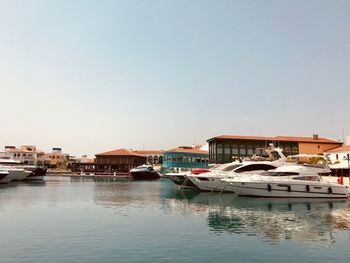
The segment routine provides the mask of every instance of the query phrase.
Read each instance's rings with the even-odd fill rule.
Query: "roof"
[[[208,154],[208,151],[199,150],[195,149],[188,147],[190,148],[184,148],[180,147],[178,148],[177,148],[166,151],[166,153],[184,153],[201,154]]]
[[[131,152],[141,155],[159,155],[163,154],[163,151],[161,150],[134,150]]]
[[[327,153],[340,152],[350,152],[350,145],[346,145],[344,146],[343,146],[327,151]]]
[[[262,136],[249,136],[229,135],[221,135],[207,140],[210,141],[216,139],[229,139],[246,140],[250,140],[271,141],[290,141],[294,142],[317,143],[332,143],[341,144],[341,142],[336,140],[325,138],[317,137],[319,138],[315,139],[312,137],[305,137],[285,136],[266,137]]]
[[[146,157],[144,156],[143,156],[127,149],[117,149],[115,150],[114,150],[97,154],[94,156],[133,156]]]

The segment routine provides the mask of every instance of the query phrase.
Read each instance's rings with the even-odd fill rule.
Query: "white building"
[[[349,176],[350,174],[350,136],[348,136],[345,145],[326,152],[325,155],[330,159],[331,163],[330,167],[332,170],[332,174],[338,176]]]
[[[36,146],[32,145],[23,145],[18,148],[14,146],[5,146],[5,151],[3,155],[5,155],[2,157],[10,158],[21,162],[25,164],[32,165],[44,165],[44,155],[45,153],[41,151],[36,149]]]
[[[349,158],[350,156],[350,145],[344,145],[346,146],[339,147],[332,150],[326,152],[326,154],[330,160],[332,164],[331,163],[331,168],[336,169],[345,169],[349,168],[350,162]]]

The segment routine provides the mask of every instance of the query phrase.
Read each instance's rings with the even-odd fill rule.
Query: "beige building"
[[[61,148],[59,148],[55,147],[57,148],[52,148],[52,152],[50,153],[46,153],[44,159],[45,157],[45,165],[50,168],[65,169],[66,169],[67,163],[69,161],[69,157],[67,154],[63,153],[62,152]]]
[[[37,149],[36,146],[32,145],[23,145],[18,148],[14,146],[5,146],[4,158],[5,157],[10,158],[21,162],[28,165],[33,165],[44,166],[45,154],[43,151]]]

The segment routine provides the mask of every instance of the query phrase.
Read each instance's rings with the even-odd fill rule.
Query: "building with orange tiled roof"
[[[148,163],[157,165],[162,163],[163,159],[163,151],[159,150],[134,150],[121,148],[113,150],[96,154],[94,163],[81,162],[77,162],[72,164],[72,171],[75,172],[102,173],[129,173],[130,170],[140,165]]]
[[[284,149],[285,155],[299,154],[321,154],[327,151],[341,146],[342,142],[335,140],[326,138],[322,138],[315,134],[311,137],[281,136],[270,137],[256,136],[225,135],[218,136],[208,139],[209,147],[209,163],[224,163],[231,162],[234,157],[246,157],[255,154],[259,155],[262,154],[262,149],[268,147],[271,143],[276,147],[280,147]]]
[[[165,151],[159,150],[132,150],[134,153],[147,157],[147,163],[155,165],[162,164],[163,160],[163,152]]]
[[[98,171],[109,172],[113,173],[114,172],[118,172],[122,173],[129,172],[133,168],[146,163],[147,161],[147,157],[127,149],[118,149],[114,150],[101,153],[95,154],[96,160],[96,168]]]

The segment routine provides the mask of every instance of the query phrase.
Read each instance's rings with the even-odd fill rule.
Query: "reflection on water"
[[[239,234],[244,234],[248,236],[257,236],[275,242],[289,239],[297,241],[314,241],[325,242],[330,245],[334,243],[333,232],[339,229],[346,230],[350,229],[350,216],[349,201],[345,200],[295,199],[282,199],[250,198],[238,197],[232,194],[220,194],[178,189],[167,193],[166,197],[169,201],[169,207],[176,213],[203,214],[207,216],[207,222],[211,232],[219,235],[224,233]]]
[[[60,177],[52,177],[45,183],[13,183],[0,188],[0,246],[1,262],[71,262],[75,258],[79,262],[219,262],[231,262],[234,257],[239,262],[275,262],[284,261],[331,262],[334,258],[338,262],[345,262],[348,257],[350,214],[348,201],[267,199],[241,198],[231,194],[204,193],[188,190],[178,190],[172,182],[165,179],[154,181],[138,181],[98,182],[91,180],[83,181],[77,178]],[[332,249],[323,249],[326,245]],[[310,250],[315,252],[310,256]]]

